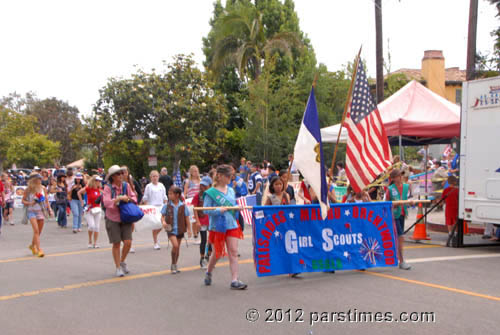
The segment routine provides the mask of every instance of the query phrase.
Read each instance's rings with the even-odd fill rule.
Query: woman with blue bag
[[[116,269],[116,277],[122,277],[129,272],[125,261],[131,246],[132,236],[132,222],[124,222],[121,216],[120,209],[120,204],[124,204],[126,209],[128,203],[133,204],[137,203],[137,199],[135,194],[128,183],[123,182],[123,169],[117,165],[113,165],[108,169],[108,173],[105,178],[108,183],[104,188],[103,195],[103,202],[105,210],[105,218],[106,228],[110,243],[112,244],[112,253]],[[120,251],[120,245],[123,240],[123,249]]]
[[[212,279],[212,273],[218,260],[228,254],[231,276],[232,280],[230,286],[231,289],[239,290],[246,289],[247,285],[238,279],[238,240],[243,238],[243,234],[239,225],[236,219],[238,212],[233,210],[228,210],[224,207],[232,207],[236,206],[235,194],[233,189],[227,185],[230,183],[232,171],[231,167],[227,165],[221,165],[217,167],[215,181],[215,186],[205,191],[204,196],[204,207],[222,207],[212,210],[206,210],[203,212],[209,216],[209,242],[213,245],[214,251],[210,259],[204,281],[206,286],[211,285]]]

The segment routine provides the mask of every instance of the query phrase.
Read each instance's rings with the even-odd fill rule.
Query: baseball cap
[[[212,184],[212,179],[208,176],[206,176],[202,178],[200,184],[205,186],[210,187]]]

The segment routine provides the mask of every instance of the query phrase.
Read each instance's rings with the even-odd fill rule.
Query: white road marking
[[[463,260],[468,259],[487,258],[491,258],[500,257],[500,253],[493,254],[489,253],[485,254],[468,255],[458,256],[452,256],[434,257],[420,258],[406,259],[405,261],[409,263],[418,263],[433,262],[442,261]]]

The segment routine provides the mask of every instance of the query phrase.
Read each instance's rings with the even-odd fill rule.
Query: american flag
[[[447,145],[442,155],[443,155],[444,158],[446,158],[451,154],[452,150],[452,149],[451,145]]]
[[[174,176],[174,185],[180,188],[183,190],[182,178],[181,177],[180,167],[179,167],[176,172]]]
[[[256,195],[249,195],[247,196],[238,198],[236,201],[239,206],[256,206]],[[243,217],[244,222],[249,225],[252,225],[252,210],[248,209],[245,209],[240,211],[240,216]]]
[[[386,133],[378,110],[371,96],[365,71],[362,62],[359,62],[357,69],[356,78],[351,97],[351,104],[344,125],[348,131],[348,135],[346,155],[346,173],[350,183],[355,192],[360,192],[375,179],[382,172],[391,165],[392,156]]]

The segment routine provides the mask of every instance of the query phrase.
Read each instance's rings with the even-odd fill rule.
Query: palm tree
[[[281,32],[274,34],[271,38],[267,39],[265,35],[264,26],[262,22],[262,14],[257,11],[253,6],[246,4],[238,3],[222,16],[215,28],[215,45],[213,57],[209,67],[215,75],[220,75],[227,66],[234,66],[238,71],[241,78],[253,79],[257,80],[261,74],[264,61],[272,54],[277,52],[286,57],[292,57],[292,49],[302,47],[302,43],[298,35],[292,32]]]

